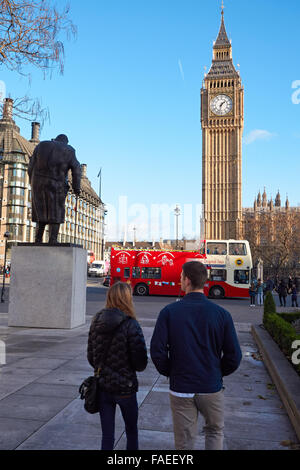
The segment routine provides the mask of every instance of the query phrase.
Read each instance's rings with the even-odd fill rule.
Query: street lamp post
[[[176,247],[178,250],[178,219],[180,215],[181,211],[180,213],[180,209],[177,204],[175,210],[174,208],[174,212],[176,219]]]
[[[136,230],[137,230],[135,226],[133,228],[133,234],[134,232],[133,239],[133,247],[135,247],[136,243]]]
[[[105,240],[105,216],[106,216],[108,211],[107,210],[105,205],[103,203],[102,207],[103,207],[102,211],[102,215],[101,215],[100,216],[100,226],[101,244],[101,260],[104,260],[104,256]],[[101,224],[102,222],[102,226],[101,228]],[[101,213],[100,211],[100,215]]]
[[[4,303],[4,299],[5,285],[5,280],[6,264],[7,246],[7,240],[10,235],[10,231],[9,233],[8,231],[4,233],[5,243],[5,254],[4,258],[3,275],[3,282],[1,296],[1,303]]]

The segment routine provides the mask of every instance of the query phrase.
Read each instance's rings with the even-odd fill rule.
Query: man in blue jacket
[[[207,299],[203,291],[204,285],[207,280],[207,268],[197,260],[183,264],[181,276],[181,286],[186,295],[180,302],[176,302],[167,306],[160,312],[151,341],[151,357],[159,373],[170,378],[170,399],[173,421],[175,444],[176,450],[192,450],[197,433],[198,412],[205,418],[205,450],[222,450],[224,437],[224,406],[223,377],[232,374],[239,366],[242,356],[235,328],[230,313]]]

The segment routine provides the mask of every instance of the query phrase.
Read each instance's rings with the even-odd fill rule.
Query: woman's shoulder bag
[[[101,373],[101,369],[105,366],[107,355],[111,345],[113,339],[117,331],[120,327],[127,319],[127,318],[121,322],[115,330],[114,330],[108,345],[105,352],[104,357],[102,364],[102,367],[98,367],[94,372],[94,376],[90,376],[83,381],[79,388],[80,397],[84,402],[84,408],[88,413],[93,414],[99,412],[99,394],[100,390],[99,379]]]

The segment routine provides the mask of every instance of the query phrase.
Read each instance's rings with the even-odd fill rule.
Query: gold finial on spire
[[[221,14],[224,15],[224,7],[225,9],[224,5],[224,1],[222,0],[222,4],[221,9],[221,11],[222,9]]]

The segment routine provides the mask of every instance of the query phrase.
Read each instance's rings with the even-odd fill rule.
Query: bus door
[[[235,287],[244,288],[248,288],[250,283],[251,273],[251,269],[252,267],[250,257],[250,253],[247,253],[247,245],[243,242],[229,242],[229,254],[230,262],[232,273],[232,282]]]

